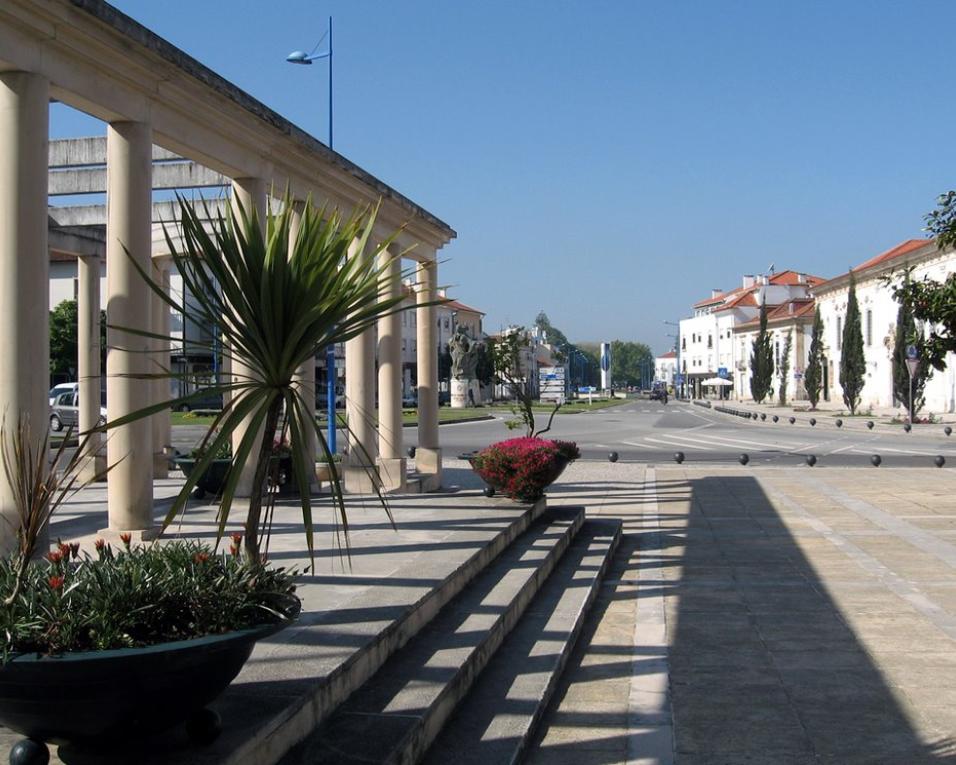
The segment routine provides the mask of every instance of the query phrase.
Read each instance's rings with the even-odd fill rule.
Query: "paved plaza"
[[[956,762],[956,579],[956,473],[948,469],[818,468],[591,461],[573,464],[548,494],[549,507],[585,506],[589,517],[623,519],[624,534],[593,611],[526,759],[532,763],[728,765],[775,765]],[[448,493],[404,498],[393,503],[399,530],[392,531],[373,501],[355,500],[352,571],[343,571],[328,550],[332,528],[323,525],[319,572],[302,583],[306,608],[300,627],[260,646],[220,706],[228,725],[220,744],[204,753],[167,755],[141,761],[236,762],[234,746],[253,746],[256,716],[275,713],[298,689],[302,667],[317,675],[344,665],[361,634],[371,636],[404,607],[520,514],[522,506],[479,495],[480,484],[463,461],[450,460],[444,475]],[[69,506],[53,527],[54,536],[91,542],[105,517],[95,487]],[[301,562],[292,506],[281,516],[275,560]],[[197,507],[182,532],[209,538],[209,510]],[[158,483],[157,496],[172,494],[177,480]],[[87,762],[82,756],[64,751],[55,762]]]

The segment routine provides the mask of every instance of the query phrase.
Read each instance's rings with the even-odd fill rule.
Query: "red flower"
[[[130,533],[120,533],[120,539],[128,551],[130,549],[130,545],[132,537]]]
[[[233,533],[231,536],[232,542],[233,540],[234,545],[240,545],[242,541],[243,537],[241,533]]]
[[[69,543],[69,548],[72,559],[77,559],[79,554],[80,546],[79,542]]]
[[[63,553],[64,557],[68,556],[71,548],[69,544],[61,543],[63,542],[58,541],[57,546],[59,552]]]
[[[64,552],[59,549],[54,551],[47,553],[46,557],[51,563],[56,564],[60,563],[64,560],[65,556]]]
[[[106,546],[105,540],[101,538],[97,538],[94,543],[95,548],[98,552],[102,552]]]
[[[230,554],[234,557],[239,557],[240,553],[240,549],[238,544],[232,544],[229,549],[230,549]]]
[[[523,437],[495,443],[480,452],[472,459],[473,468],[485,481],[511,497],[523,500],[532,500],[540,497],[547,486],[554,481],[567,464],[580,456],[577,446],[572,442],[553,441],[544,439]]]
[[[54,591],[58,591],[62,588],[65,581],[65,577],[61,575],[53,575],[48,578],[48,584]]]
[[[209,554],[205,552],[197,552],[193,557],[194,563],[198,564],[202,564],[206,563],[209,559]]]

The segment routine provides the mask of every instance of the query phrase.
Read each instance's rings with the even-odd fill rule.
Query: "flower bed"
[[[523,437],[495,443],[485,448],[472,458],[472,468],[487,483],[511,498],[531,502],[543,495],[544,489],[556,479],[570,462],[580,457],[580,453],[575,443],[562,441]]]

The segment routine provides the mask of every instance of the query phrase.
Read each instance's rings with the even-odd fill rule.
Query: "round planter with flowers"
[[[498,442],[487,447],[470,458],[472,468],[487,484],[508,497],[521,501],[534,501],[542,496],[545,489],[559,477],[569,463],[580,457],[580,451],[574,442],[545,439],[533,437],[521,437]]]
[[[198,744],[210,742],[219,733],[218,717],[204,707],[218,696],[236,676],[252,652],[255,642],[282,629],[296,617],[300,607],[290,571],[247,564],[242,555],[240,534],[233,537],[229,552],[217,554],[195,541],[134,547],[125,534],[119,551],[98,539],[94,556],[80,553],[79,544],[57,546],[44,561],[31,564],[13,602],[0,612],[6,639],[0,673],[0,723],[26,737],[11,750],[10,763],[47,763],[47,743],[109,748],[116,739],[141,737],[185,722],[190,736]],[[16,572],[6,559],[0,563],[0,585],[10,592]]]

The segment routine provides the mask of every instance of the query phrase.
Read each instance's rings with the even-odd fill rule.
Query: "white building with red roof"
[[[894,400],[892,378],[892,359],[898,308],[885,277],[901,278],[905,268],[912,267],[914,280],[928,278],[940,282],[956,271],[956,251],[939,251],[932,239],[909,239],[853,268],[860,311],[866,364],[866,376],[861,398],[861,409],[895,407],[901,403]],[[838,380],[844,317],[848,298],[849,276],[849,271],[814,287],[812,293],[819,305],[825,328],[826,356],[824,368],[824,394],[829,401],[842,402],[842,391]],[[956,368],[952,354],[948,354],[946,371],[935,371],[926,385],[924,412],[953,412],[956,408]]]
[[[745,275],[739,288],[729,291],[713,290],[711,296],[693,304],[694,316],[680,321],[679,365],[683,378],[684,395],[701,396],[705,394],[705,381],[717,378],[727,379],[732,384],[722,388],[714,388],[706,392],[723,391],[723,396],[741,391],[739,371],[746,371],[741,365],[746,361],[739,354],[739,344],[735,342],[734,329],[759,317],[760,304],[776,307],[792,301],[808,298],[810,288],[823,282],[822,278],[791,270],[763,275]]]

